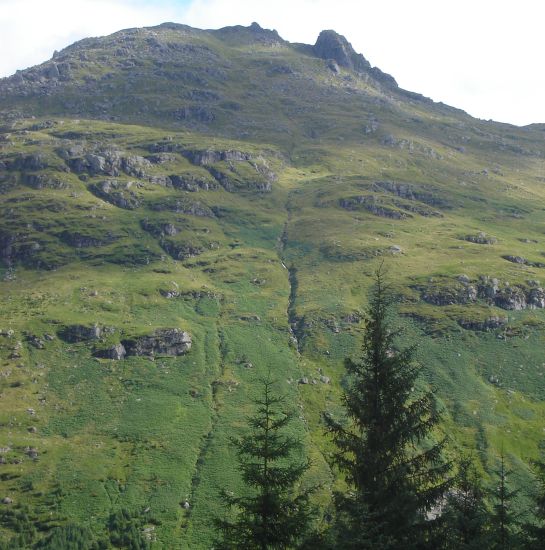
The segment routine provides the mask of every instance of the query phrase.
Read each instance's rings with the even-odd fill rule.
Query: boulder
[[[148,356],[152,357],[158,355],[177,356],[186,354],[190,350],[192,342],[190,335],[188,333],[176,328],[157,329],[153,334],[121,341],[124,347],[128,356]]]

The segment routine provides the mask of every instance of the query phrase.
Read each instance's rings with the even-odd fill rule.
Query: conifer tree
[[[528,548],[532,550],[542,550],[545,546],[545,452],[540,459],[533,462],[533,467],[536,480],[538,487],[538,492],[535,501],[536,505],[535,514],[535,523],[527,526],[528,540]]]
[[[236,515],[234,520],[225,519],[216,521],[222,537],[217,548],[232,549],[283,549],[296,547],[308,532],[311,516],[307,492],[297,494],[297,484],[309,466],[308,462],[297,460],[292,455],[302,448],[299,441],[284,433],[284,429],[294,417],[293,412],[286,412],[284,398],[273,394],[273,383],[268,379],[263,381],[263,395],[255,401],[257,409],[254,415],[247,420],[251,430],[234,442],[239,458],[239,465],[248,494],[236,496],[224,490],[223,498],[227,505]]]
[[[507,550],[513,548],[519,548],[518,543],[517,523],[518,515],[515,511],[513,504],[513,500],[518,493],[518,490],[511,490],[508,484],[508,477],[511,473],[506,464],[503,450],[500,456],[500,463],[497,471],[498,481],[498,485],[492,495],[494,501],[492,519],[491,517],[492,537],[492,541],[491,548],[499,550]]]
[[[415,348],[395,349],[399,333],[393,330],[389,314],[393,305],[393,295],[385,280],[383,265],[376,272],[367,312],[361,359],[357,361],[346,359],[346,367],[350,376],[350,384],[343,397],[347,417],[345,422],[338,422],[328,417],[326,421],[337,448],[336,460],[350,487],[350,493],[337,496],[337,506],[340,525],[340,544],[345,548],[414,548],[421,544],[431,523],[426,521],[426,514],[433,506],[438,504],[450,485],[450,464],[443,460],[444,440],[439,443],[432,442],[432,433],[441,418],[432,392],[416,389],[421,368],[413,359]]]
[[[479,475],[472,460],[468,457],[464,457],[461,461],[454,488],[447,496],[446,503],[441,516],[443,547],[447,549],[483,549],[489,547],[489,515],[485,502],[485,490]]]

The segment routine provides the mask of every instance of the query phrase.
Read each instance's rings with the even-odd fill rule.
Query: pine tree
[[[293,418],[293,412],[285,412],[285,398],[273,394],[273,381],[263,380],[263,395],[255,401],[258,410],[248,420],[250,431],[233,442],[237,450],[242,478],[248,490],[248,495],[236,496],[224,490],[223,498],[229,508],[237,514],[233,522],[228,519],[216,521],[222,537],[217,548],[234,549],[282,549],[295,547],[309,530],[311,515],[307,493],[296,494],[296,486],[309,467],[309,463],[295,460],[292,455],[301,449],[300,442],[282,432]]]
[[[341,539],[338,544],[346,548],[413,548],[420,544],[431,522],[426,522],[426,513],[441,501],[450,484],[450,464],[443,460],[444,440],[438,444],[431,441],[431,436],[441,418],[432,392],[416,390],[421,367],[413,361],[414,347],[397,350],[396,343],[399,332],[393,331],[389,315],[393,305],[393,295],[385,280],[383,266],[376,271],[368,308],[361,359],[357,362],[347,359],[346,365],[350,378],[350,384],[343,397],[347,418],[345,423],[325,418],[337,448],[336,461],[352,491],[337,498]]]
[[[492,531],[492,543],[491,548],[499,550],[507,550],[511,548],[518,548],[517,537],[517,524],[518,514],[514,511],[513,500],[518,493],[518,490],[510,490],[508,483],[508,477],[512,472],[507,468],[504,454],[502,450],[500,457],[500,463],[497,471],[498,481],[498,485],[492,496],[494,501],[492,519],[491,517]]]
[[[461,461],[454,489],[448,494],[441,518],[443,530],[442,536],[444,548],[455,550],[462,549],[482,549],[489,547],[489,532],[488,527],[489,515],[485,502],[485,496],[486,492],[481,481],[481,477],[477,471],[473,462],[469,457],[464,457]]]

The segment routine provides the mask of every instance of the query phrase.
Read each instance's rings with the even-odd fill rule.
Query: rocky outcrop
[[[66,189],[70,188],[70,184],[63,181],[56,177],[45,174],[36,174],[24,173],[22,176],[22,182],[26,185],[35,189]]]
[[[174,236],[178,234],[179,230],[175,225],[169,222],[162,223],[160,222],[153,222],[146,219],[141,221],[141,227],[156,237]]]
[[[463,237],[463,240],[477,244],[485,244],[492,245],[497,243],[497,239],[491,236],[487,236],[485,232],[480,232],[475,235],[467,235]]]
[[[177,356],[186,354],[191,349],[192,341],[188,333],[176,328],[157,329],[153,334],[131,339],[123,340],[122,343],[126,350],[127,356],[148,356],[153,357],[158,355]]]
[[[175,175],[170,175],[170,181],[172,182],[172,186],[177,189],[194,192],[201,190],[215,190],[220,187],[218,183],[214,178],[210,176],[207,178],[196,174],[188,173],[189,174]]]
[[[230,170],[221,170],[211,166],[208,169],[210,173],[227,192],[234,192],[238,190],[251,190],[268,193],[272,190],[271,179],[267,177],[263,177],[258,174],[250,180],[244,178],[240,178],[237,174]]]
[[[324,30],[320,34],[312,50],[316,56],[326,60],[330,69],[337,72],[332,66],[331,62],[341,67],[358,72],[367,74],[378,82],[387,86],[397,88],[397,83],[393,77],[376,67],[371,67],[370,63],[365,59],[363,55],[356,53],[352,46],[345,37],[332,30]]]
[[[19,155],[12,161],[4,161],[8,170],[29,171],[39,171],[48,168],[49,164],[47,157],[40,153],[34,153],[29,155]]]
[[[251,160],[252,156],[248,153],[236,150],[216,150],[209,149],[205,150],[187,150],[182,153],[191,163],[200,166],[206,166],[223,161],[230,162],[239,162]]]
[[[422,299],[431,304],[442,306],[473,303],[477,300],[477,289],[474,285],[470,285],[457,282],[457,283],[437,285],[429,287],[422,293]]]
[[[161,247],[174,259],[182,261],[202,254],[205,250],[204,246],[186,242],[177,242],[166,239],[162,239],[160,242]]]
[[[368,71],[372,68],[367,60],[362,55],[355,52],[351,44],[347,41],[345,37],[332,30],[324,30],[319,35],[313,49],[316,56],[326,60],[333,60],[341,67],[348,69],[359,71]]]
[[[95,357],[114,360],[120,360],[124,359],[127,353],[125,348],[123,344],[119,343],[104,349],[95,350],[94,355]]]
[[[211,123],[216,119],[216,115],[213,109],[203,105],[189,105],[173,111],[172,114],[173,118],[184,121],[194,121],[202,123]]]
[[[89,186],[89,190],[98,197],[120,208],[131,210],[138,208],[140,205],[140,201],[136,193],[132,189],[137,185],[133,182],[123,182],[116,180],[107,180],[96,184],[92,184]]]
[[[502,283],[496,278],[481,276],[478,281],[472,282],[466,275],[462,275],[455,281],[444,280],[437,283],[433,283],[424,287],[420,287],[422,300],[432,304],[442,306],[467,304],[482,300],[488,304],[507,310],[521,310],[529,308],[545,308],[545,290],[539,286],[538,281],[528,281],[527,286],[521,285],[511,285],[507,282]]]
[[[194,201],[184,198],[174,198],[170,197],[164,200],[151,203],[149,206],[151,210],[160,211],[169,211],[181,214],[186,214],[201,217],[214,217],[213,211],[206,205],[198,201]]]
[[[77,248],[99,247],[111,243],[117,238],[109,233],[107,233],[100,237],[88,235],[81,233],[66,230],[59,234],[59,238],[64,242],[70,246]]]
[[[532,267],[536,267],[541,268],[545,267],[545,263],[539,262],[534,262],[527,259],[523,257],[516,255],[505,255],[501,257],[510,262],[522,265],[526,265]]]
[[[523,288],[517,287],[513,287],[509,286],[499,290],[496,294],[494,301],[495,305],[503,309],[510,310],[524,310],[527,306],[527,299]]]
[[[469,330],[477,331],[486,332],[500,328],[504,327],[508,323],[508,318],[504,316],[491,316],[485,319],[481,320],[458,319],[458,324],[463,328]]]
[[[378,191],[384,191],[406,200],[421,202],[429,206],[443,208],[451,208],[450,204],[446,199],[441,197],[436,193],[427,190],[416,184],[388,181],[379,181],[374,183],[373,187]]]
[[[152,166],[151,162],[147,159],[141,156],[135,155],[128,155],[114,149],[106,149],[93,152],[85,152],[85,147],[76,145],[68,148],[58,149],[57,152],[66,163],[71,170],[79,174],[87,173],[91,176],[109,176],[116,177],[123,173],[133,177],[140,178],[146,177],[146,170]]]
[[[533,308],[545,308],[545,290],[540,287],[536,287],[530,289],[527,295],[527,303],[528,307]]]
[[[393,208],[384,204],[380,199],[373,195],[367,195],[365,196],[359,196],[341,199],[339,201],[339,205],[346,210],[365,210],[377,216],[382,217],[401,220],[411,216],[409,214]]]
[[[75,324],[64,327],[58,332],[58,336],[64,341],[70,343],[75,343],[100,339],[102,332],[101,327],[96,324],[90,326],[86,325]]]

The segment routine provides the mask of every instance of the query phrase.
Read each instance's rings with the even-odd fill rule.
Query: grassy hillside
[[[76,43],[42,66],[0,81],[0,497],[14,502],[2,511],[1,537],[7,540],[17,531],[4,512],[26,506],[40,532],[72,520],[102,532],[110,513],[128,507],[142,519],[155,548],[210,548],[213,535],[210,519],[222,513],[220,490],[242,488],[229,438],[244,429],[258,382],[270,370],[300,414],[294,429],[314,464],[303,483],[322,486],[315,498],[324,511],[339,480],[331,467],[331,442],[324,435],[323,413],[338,411],[344,375],[343,358],[358,353],[362,324],[360,322],[372,273],[384,261],[399,298],[405,340],[415,342],[429,382],[445,407],[445,429],[452,437],[451,449],[474,449],[485,472],[492,472],[502,446],[523,489],[521,506],[529,492],[528,461],[536,456],[544,427],[545,136],[538,125],[524,129],[477,119],[403,90],[368,68],[347,67],[319,57],[310,46],[288,44],[269,31],[249,26],[216,31],[166,25]],[[169,353],[158,336],[164,328],[189,333],[192,348]],[[131,342],[158,343],[153,353],[131,352]],[[104,356],[123,342],[128,355],[118,361]]]

